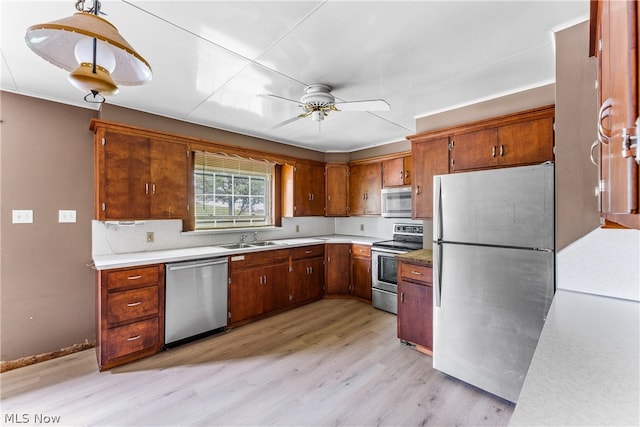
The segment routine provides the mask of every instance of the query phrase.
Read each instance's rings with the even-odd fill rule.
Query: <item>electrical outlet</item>
[[[59,210],[59,223],[76,223],[76,210]]]
[[[296,223],[295,230],[296,232],[300,232],[300,226],[297,224]]]
[[[360,224],[360,231],[364,231],[365,229],[364,224]]]
[[[154,241],[154,232],[147,232],[146,235],[146,242],[149,243],[153,243]]]
[[[16,224],[17,223],[33,223],[33,210],[13,210],[12,213],[12,223]]]

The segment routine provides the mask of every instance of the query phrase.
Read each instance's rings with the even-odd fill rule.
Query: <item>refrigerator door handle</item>
[[[442,210],[441,180],[439,177],[434,177],[434,201],[433,205],[434,209],[433,216],[433,222],[436,228],[435,230],[436,232],[434,238],[436,242],[441,242],[443,237]]]
[[[433,289],[434,295],[434,307],[441,307],[442,267],[443,264],[442,259],[442,243],[435,244],[433,250],[434,250],[433,257],[434,262],[433,281],[434,285]]]

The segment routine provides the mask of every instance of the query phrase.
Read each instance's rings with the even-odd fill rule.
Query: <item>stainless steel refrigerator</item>
[[[554,164],[547,164],[434,176],[433,262],[434,296],[433,325],[434,329],[433,368],[515,403],[518,397],[555,291],[554,274]]]

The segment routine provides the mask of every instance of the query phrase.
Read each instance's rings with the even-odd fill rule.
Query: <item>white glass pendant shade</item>
[[[105,43],[97,39],[96,48],[96,64],[110,72],[112,74],[116,67],[116,61],[115,56],[111,48]],[[82,38],[76,45],[74,51],[77,64],[88,63],[93,63],[94,38]]]
[[[78,12],[72,16],[47,23],[32,26],[27,29],[25,38],[28,45],[35,53],[53,64],[70,72],[83,74],[86,69],[76,57],[77,50],[81,53],[83,59],[86,51],[85,43],[90,43],[91,58],[88,62],[93,63],[93,37],[98,40],[97,62],[107,73],[115,84],[122,85],[140,85],[149,81],[152,76],[151,68],[147,61],[135,51],[119,33],[115,27],[105,19],[87,12]],[[105,51],[102,47],[108,48],[111,52],[115,61],[115,65],[111,71],[111,60],[105,57],[103,64],[100,52],[104,55]]]

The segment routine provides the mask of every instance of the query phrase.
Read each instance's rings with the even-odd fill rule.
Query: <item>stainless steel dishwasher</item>
[[[227,267],[228,263],[226,257],[171,263],[166,264],[165,322],[165,345],[176,344],[211,333],[221,330],[227,325],[227,280],[228,274]]]

